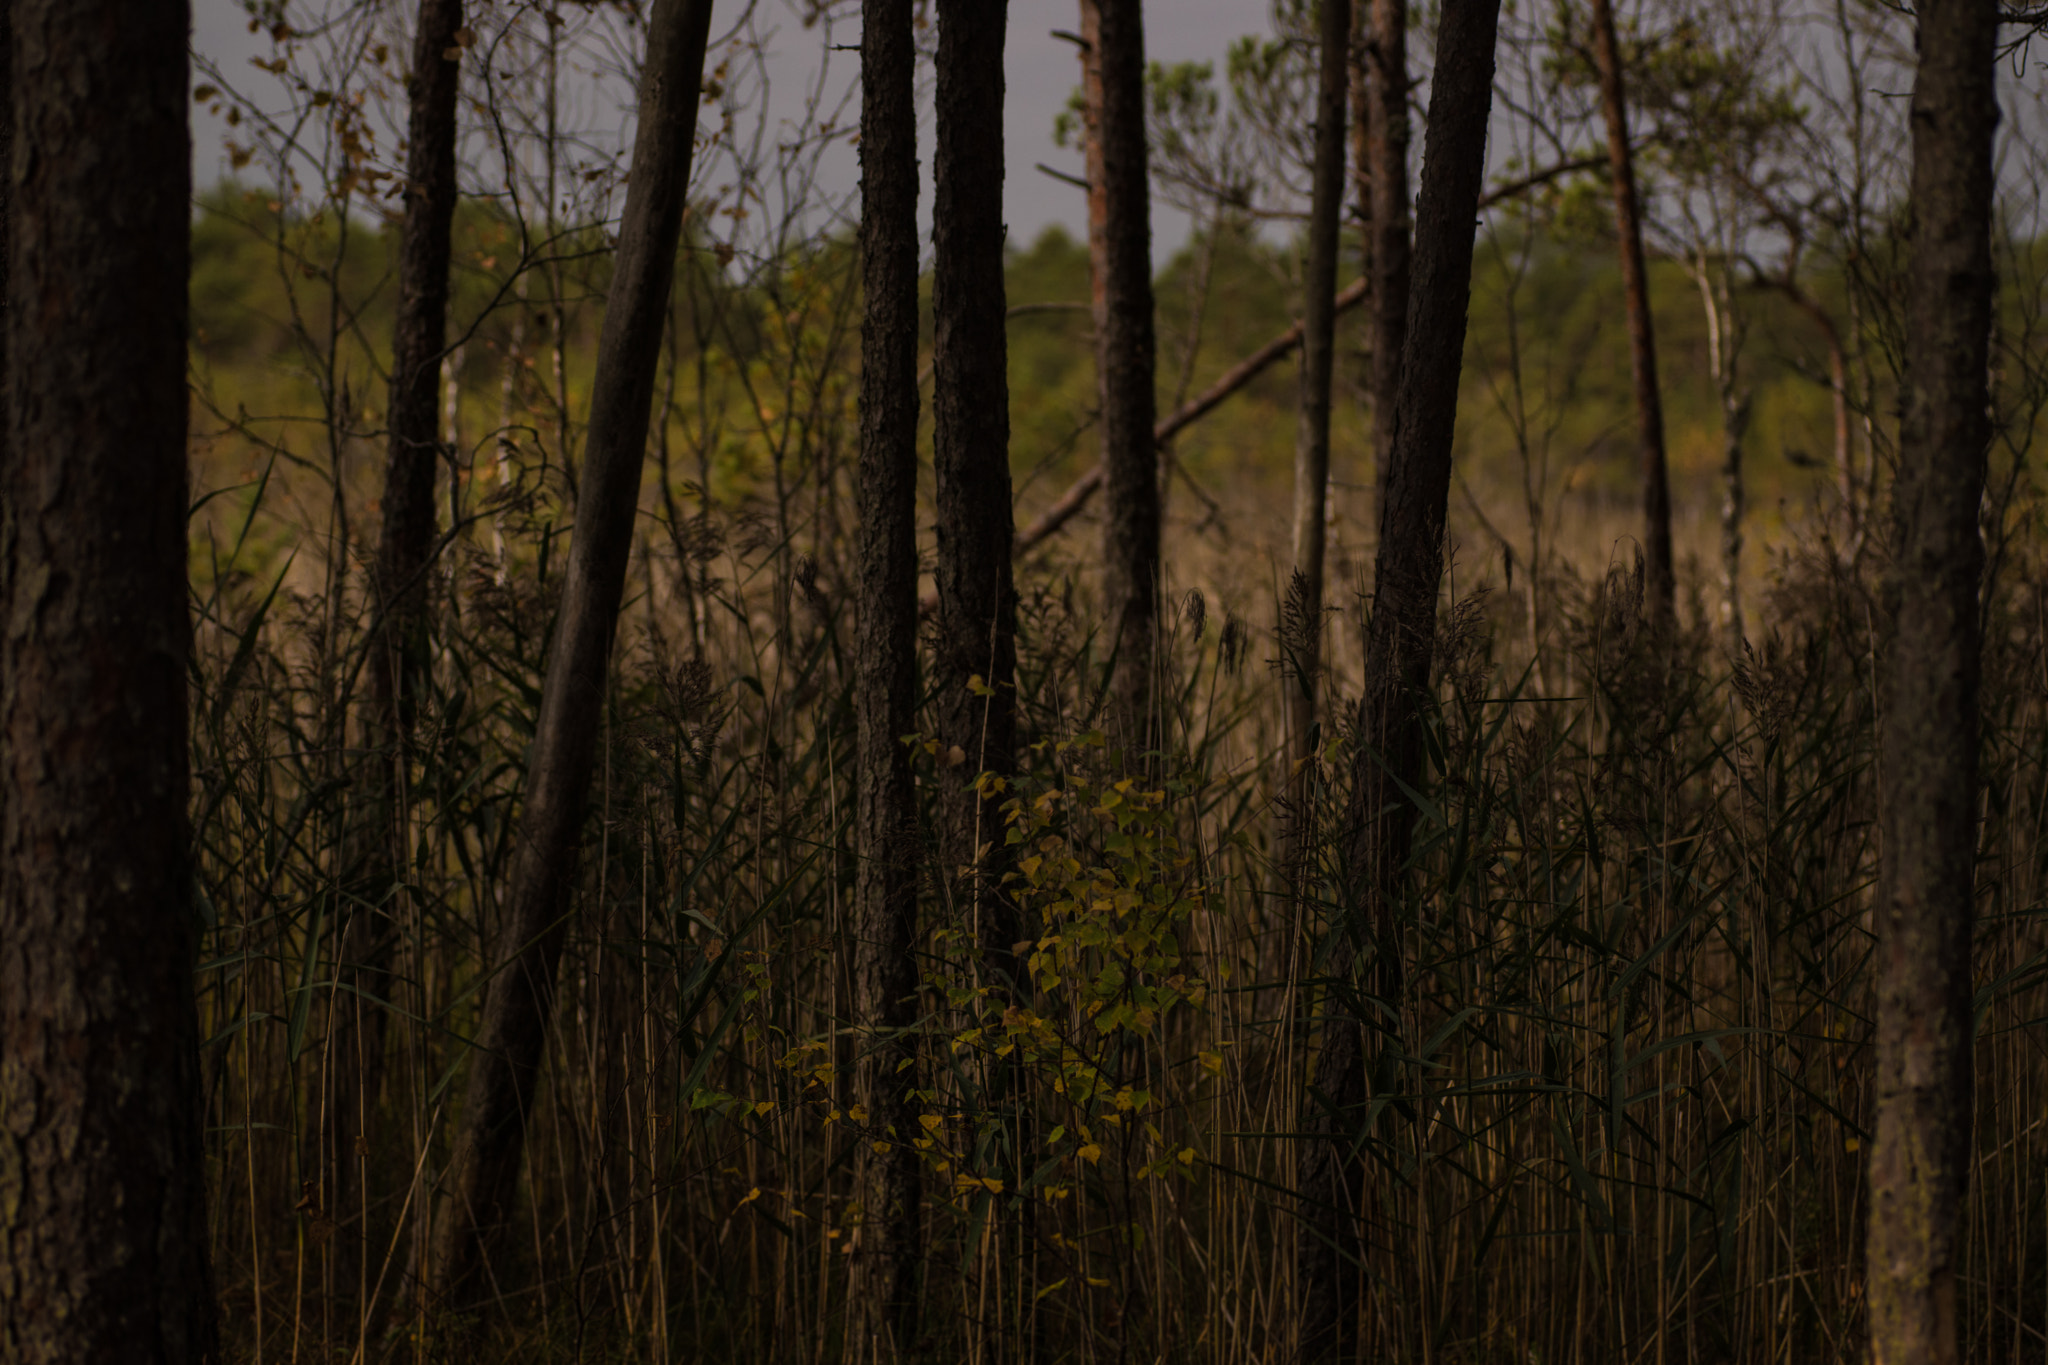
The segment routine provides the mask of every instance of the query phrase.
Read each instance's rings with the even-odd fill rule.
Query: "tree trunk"
[[[1345,184],[1345,140],[1351,7],[1347,0],[1325,0],[1320,16],[1320,63],[1312,193],[1304,283],[1303,338],[1299,379],[1294,489],[1293,570],[1281,640],[1289,732],[1288,828],[1282,868],[1295,886],[1304,870],[1299,863],[1312,842],[1312,800],[1308,766],[1318,748],[1317,701],[1324,591],[1325,521],[1329,467],[1337,268]]]
[[[439,379],[444,350],[453,218],[457,194],[455,140],[463,0],[420,0],[410,81],[407,176],[401,225],[382,529],[373,587],[368,748],[374,771],[366,816],[346,873],[357,890],[346,921],[330,1012],[332,1039],[326,1071],[325,1126],[321,1168],[326,1203],[350,1234],[344,1244],[343,1273],[360,1273],[368,1218],[352,1206],[360,1140],[365,1146],[380,1087],[386,1014],[395,925],[388,909],[399,869],[406,865],[402,829],[409,767],[409,737],[427,666],[428,571],[436,534],[436,475],[439,463]]]
[[[1723,452],[1723,499],[1721,512],[1723,613],[1730,658],[1740,659],[1744,638],[1741,598],[1741,562],[1746,495],[1743,445],[1750,415],[1750,398],[1739,390],[1737,368],[1746,326],[1735,311],[1729,263],[1724,259],[1717,268],[1709,263],[1705,250],[1701,248],[1690,267],[1701,296],[1708,334],[1710,375],[1714,381],[1722,418]]]
[[[689,176],[712,0],[661,0],[650,20],[631,175],[595,367],[582,485],[526,783],[523,812],[504,922],[494,955],[499,971],[488,992],[428,1271],[430,1284],[442,1295],[471,1293],[488,1236],[511,1212],[577,873],[583,820],[603,708],[609,652],[631,546],[655,378]]]
[[[1002,218],[1005,0],[940,0],[936,100],[933,454],[937,511],[938,648],[933,685],[939,741],[947,755],[958,746],[965,760],[947,767],[941,853],[948,878],[973,865],[971,908],[990,964],[1015,976],[1008,951],[1018,935],[998,893],[1003,862],[1002,790],[975,791],[977,774],[1011,778],[1016,767],[1015,596],[1012,580],[1013,507],[1011,497]]]
[[[854,1227],[846,1358],[892,1363],[907,1354],[917,1334],[916,1290],[922,1255],[919,1175],[910,1092],[916,1081],[909,1031],[917,1016],[916,929],[919,844],[912,773],[903,737],[915,729],[917,586],[916,544],[918,280],[915,49],[912,0],[864,0],[862,29],[861,238],[864,301],[860,418],[858,564],[860,607],[856,637],[857,855],[854,1014],[861,1048],[855,1090],[868,1115],[856,1154],[860,1222]]]
[[[1985,557],[1977,523],[1991,434],[1987,382],[1994,288],[1991,242],[1997,7],[1991,0],[1924,0],[1919,13],[1919,66],[1912,99],[1913,162],[1899,461],[1894,491],[1893,636],[1883,671],[1881,861],[1877,906],[1876,1133],[1871,1159],[1867,1254],[1872,1353],[1877,1365],[1952,1365],[1961,1358],[1957,1315],[1959,1234],[1971,1152],[1973,1009],[1971,959],[1981,663],[1978,595]]]
[[[1373,933],[1379,942],[1381,992],[1389,994],[1398,982],[1395,912],[1415,814],[1401,793],[1420,784],[1460,371],[1469,301],[1474,235],[1491,102],[1499,0],[1467,0],[1444,6],[1426,135],[1415,262],[1368,641],[1349,806],[1345,921],[1331,925],[1322,974],[1340,979],[1349,972],[1358,941]],[[1302,1145],[1300,1179],[1305,1215],[1297,1240],[1302,1359],[1324,1362],[1354,1357],[1360,1274],[1349,1263],[1363,1245],[1359,1233],[1360,1171],[1346,1151],[1364,1088],[1361,1021],[1333,1001],[1325,1009],[1312,1089],[1300,1127],[1313,1136]]]
[[[1142,751],[1149,743],[1161,528],[1155,439],[1155,338],[1150,256],[1149,185],[1145,127],[1144,46],[1141,0],[1080,0],[1091,270],[1103,462],[1108,503],[1104,534],[1106,636],[1114,663],[1111,688],[1113,710],[1133,750]]]
[[[9,160],[5,426],[0,465],[0,963],[0,1357],[12,1363],[213,1359],[216,1327],[208,1275],[194,969],[197,934],[187,813],[186,348],[190,205],[186,5],[96,0],[19,0],[9,7],[9,124],[29,151]]]
[[[1407,0],[1370,0],[1371,28],[1368,40],[1367,159],[1371,184],[1372,216],[1370,220],[1373,305],[1370,342],[1376,509],[1384,517],[1408,307],[1412,251],[1408,165],[1410,130],[1407,102],[1409,86],[1406,52]]]
[[[1610,0],[1590,0],[1593,45],[1607,135],[1617,230],[1631,348],[1631,367],[1636,400],[1643,503],[1647,606],[1654,620],[1669,625],[1675,602],[1670,496],[1654,336],[1642,239],[1640,213],[1628,135],[1624,84]]]

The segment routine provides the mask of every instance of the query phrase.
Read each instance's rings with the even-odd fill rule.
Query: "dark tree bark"
[[[1377,935],[1383,992],[1397,982],[1395,915],[1416,814],[1401,792],[1420,783],[1460,371],[1469,302],[1474,233],[1492,92],[1499,0],[1462,0],[1444,7],[1426,134],[1412,286],[1368,641],[1347,823],[1347,921],[1333,925],[1323,955],[1323,975],[1345,977],[1362,937]],[[1303,1360],[1326,1361],[1353,1357],[1360,1274],[1348,1264],[1359,1248],[1360,1171],[1346,1150],[1363,1091],[1361,1022],[1333,1003],[1321,1021],[1321,1043],[1301,1129],[1310,1135],[1302,1147],[1300,1175],[1304,1213],[1297,1246]]]
[[[1373,306],[1370,321],[1371,392],[1375,459],[1376,510],[1385,506],[1408,308],[1412,252],[1408,168],[1410,134],[1406,34],[1408,18],[1407,0],[1370,0],[1371,25],[1367,46],[1367,162],[1371,184],[1370,251]]]
[[[1911,106],[1913,157],[1902,415],[1893,508],[1892,637],[1883,672],[1881,862],[1877,908],[1876,1132],[1871,1160],[1867,1255],[1872,1353],[1877,1365],[1951,1365],[1961,1359],[1957,1316],[1959,1241],[1972,1139],[1973,934],[1981,650],[1978,596],[1985,559],[1977,524],[1991,433],[1987,380],[1995,282],[1991,250],[1997,8],[1992,0],[1924,0],[1919,11],[1919,65]]]
[[[463,0],[420,0],[409,80],[408,151],[399,247],[398,284],[389,402],[388,450],[375,588],[382,627],[371,676],[381,739],[400,741],[410,721],[426,659],[424,610],[436,527],[436,476],[440,454],[440,368],[444,353],[453,218],[457,199],[455,145]]]
[[[196,1362],[214,1357],[215,1323],[208,1275],[193,967],[197,938],[188,825],[185,376],[190,197],[186,5],[95,0],[17,0],[11,10],[11,124],[22,152],[9,160],[6,430],[0,470],[0,926],[0,1357],[10,1362]]]
[[[1156,351],[1150,253],[1148,160],[1145,141],[1144,44],[1141,0],[1080,0],[1091,267],[1103,462],[1108,504],[1104,533],[1106,639],[1115,660],[1111,689],[1113,705],[1135,748],[1144,749],[1149,730],[1159,571],[1161,513],[1154,428]]]
[[[429,1284],[442,1295],[473,1294],[489,1236],[511,1213],[574,888],[612,640],[631,546],[659,355],[688,184],[712,0],[661,0],[652,9],[627,198],[596,360],[579,500],[531,758],[505,916],[493,959],[500,971],[489,987],[428,1268]]]
[[[1591,34],[1607,135],[1617,234],[1631,347],[1631,364],[1638,419],[1639,460],[1642,485],[1647,604],[1654,620],[1667,624],[1672,620],[1675,596],[1669,484],[1654,336],[1642,239],[1641,218],[1628,135],[1624,82],[1610,0],[1590,0]]]
[[[1311,206],[1304,278],[1303,337],[1298,392],[1293,525],[1293,571],[1282,637],[1290,745],[1288,837],[1283,856],[1289,878],[1298,877],[1311,809],[1305,773],[1318,741],[1316,688],[1320,665],[1324,585],[1325,533],[1340,227],[1345,189],[1345,142],[1351,7],[1348,0],[1325,0],[1320,17],[1320,61]]]
[[[857,855],[854,1012],[862,1047],[855,1080],[869,1135],[857,1149],[860,1220],[855,1229],[849,1290],[848,1357],[884,1361],[901,1360],[916,1337],[916,1287],[921,1258],[920,1187],[909,1092],[915,1081],[909,1032],[917,1013],[915,949],[918,854],[914,787],[904,736],[914,730],[918,559],[915,541],[918,305],[916,66],[912,0],[863,0],[861,117],[863,318],[860,422],[858,564],[860,607],[856,638]]]
[[[1000,896],[1003,792],[974,793],[977,774],[1013,777],[1016,765],[1015,596],[1012,580],[1013,511],[1010,481],[1005,282],[1003,273],[1004,87],[1003,58],[1008,0],[940,0],[937,62],[934,233],[934,463],[937,524],[938,647],[933,685],[940,744],[961,749],[965,760],[948,767],[941,852],[948,877],[971,865],[976,870],[970,907],[992,966],[1006,972],[1015,925]],[[978,676],[986,686],[977,692],[969,683]]]
[[[463,0],[420,0],[410,78],[407,175],[399,244],[398,290],[390,390],[388,446],[370,647],[372,796],[351,871],[359,893],[346,921],[331,1017],[333,1042],[327,1063],[322,1171],[326,1202],[346,1229],[344,1271],[362,1271],[367,1218],[349,1216],[360,1162],[355,1147],[366,1135],[380,1090],[387,1013],[375,1002],[389,999],[394,926],[387,908],[403,858],[395,825],[404,807],[410,729],[427,666],[428,570],[436,532],[436,475],[439,463],[439,378],[445,340],[453,218],[457,195],[455,138]]]

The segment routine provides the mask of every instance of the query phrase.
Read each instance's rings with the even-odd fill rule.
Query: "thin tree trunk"
[[[1324,592],[1325,522],[1329,468],[1338,258],[1345,183],[1345,140],[1351,5],[1325,0],[1320,17],[1320,62],[1312,194],[1304,285],[1303,338],[1299,380],[1295,458],[1293,568],[1282,635],[1290,743],[1289,805],[1283,867],[1290,879],[1298,879],[1304,870],[1297,865],[1313,836],[1308,764],[1318,749],[1317,700]]]
[[[1959,1232],[1968,1177],[1974,1104],[1972,942],[1981,664],[1979,589],[1985,556],[1977,524],[1991,434],[1987,382],[1994,289],[1991,243],[1997,8],[1992,0],[1924,0],[1919,13],[1919,67],[1912,99],[1913,158],[1902,416],[1894,500],[1893,635],[1883,673],[1881,859],[1877,906],[1876,1132],[1871,1160],[1867,1255],[1872,1353],[1877,1365],[1951,1365],[1961,1359],[1958,1317]]]
[[[1670,495],[1653,326],[1643,246],[1639,205],[1628,136],[1624,82],[1610,0],[1590,0],[1592,38],[1607,136],[1617,232],[1631,348],[1631,364],[1638,419],[1639,456],[1643,504],[1647,604],[1654,620],[1669,625],[1675,601]]]
[[[1410,135],[1406,41],[1408,0],[1370,0],[1371,28],[1368,40],[1367,151],[1372,203],[1371,231],[1372,309],[1370,346],[1376,509],[1384,517],[1408,307],[1412,253],[1408,167]]]
[[[215,1316],[208,1278],[188,793],[186,537],[186,352],[190,203],[186,5],[99,0],[16,0],[0,18],[9,128],[30,151],[7,162],[6,424],[0,455],[0,867],[0,1357],[10,1362],[199,1361],[215,1358]]]
[[[1500,0],[1468,0],[1444,7],[1426,135],[1412,286],[1370,626],[1347,822],[1348,856],[1345,920],[1331,926],[1322,972],[1336,979],[1348,974],[1359,942],[1372,934],[1379,941],[1380,991],[1390,995],[1399,982],[1395,917],[1415,812],[1402,793],[1420,783],[1459,380],[1469,301],[1474,233],[1490,109]],[[1360,1248],[1361,1170],[1346,1151],[1364,1089],[1362,1021],[1332,1001],[1325,1008],[1312,1088],[1300,1128],[1313,1136],[1303,1145],[1299,1178],[1305,1212],[1297,1243],[1302,1358],[1308,1362],[1354,1357],[1360,1274],[1348,1264]]]
[[[1721,511],[1723,613],[1730,657],[1739,658],[1744,639],[1740,585],[1746,496],[1743,443],[1749,419],[1750,402],[1738,387],[1737,368],[1745,327],[1734,311],[1728,264],[1724,258],[1717,275],[1702,248],[1691,266],[1708,326],[1709,361],[1722,416],[1723,452],[1723,499]]]
[[[1015,926],[1001,908],[1002,791],[974,795],[977,774],[1009,778],[1015,771],[1015,598],[1011,566],[1014,531],[1010,473],[1002,203],[1004,76],[1002,65],[1008,0],[940,0],[936,100],[933,455],[937,517],[936,579],[940,644],[933,685],[941,746],[961,748],[965,760],[948,768],[942,856],[949,877],[970,864],[977,869],[971,905],[993,965],[1005,969]]]
[[[1115,662],[1110,697],[1133,750],[1145,749],[1149,730],[1160,561],[1161,514],[1155,438],[1155,336],[1150,254],[1149,185],[1145,124],[1142,0],[1080,0],[1091,267],[1103,461],[1108,503],[1104,532],[1106,635]]]
[[[612,640],[631,546],[654,386],[689,175],[712,0],[663,0],[652,8],[627,201],[595,365],[583,481],[527,776],[520,833],[503,924],[493,959],[500,973],[489,987],[428,1270],[430,1283],[442,1295],[472,1293],[489,1234],[510,1216],[571,906]]]
[[[374,775],[367,807],[347,871],[357,891],[346,921],[329,1015],[333,1039],[327,1068],[322,1171],[326,1204],[349,1231],[340,1267],[350,1278],[363,1268],[367,1217],[352,1217],[357,1173],[380,1089],[389,992],[395,925],[389,909],[403,855],[410,733],[428,669],[429,562],[435,540],[440,407],[439,381],[444,350],[453,218],[456,201],[455,116],[460,70],[463,0],[420,0],[409,92],[407,175],[401,224],[382,528],[373,586],[368,747]]]
[[[922,1255],[919,1172],[910,1092],[916,1081],[909,1031],[917,1016],[916,934],[918,855],[915,796],[905,735],[915,729],[917,587],[916,478],[918,275],[914,14],[912,0],[863,0],[861,121],[863,318],[857,552],[860,608],[856,636],[857,852],[854,1011],[861,1051],[856,1068],[856,1094],[866,1111],[865,1136],[856,1151],[859,1210],[848,1291],[847,1359],[889,1365],[908,1352],[917,1335],[917,1285]]]

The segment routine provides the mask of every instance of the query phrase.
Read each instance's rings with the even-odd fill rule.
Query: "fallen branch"
[[[1154,429],[1154,442],[1163,446],[1182,430],[1196,422],[1301,344],[1303,326],[1298,319],[1292,326],[1227,371],[1207,389],[1159,422]],[[1015,552],[1024,553],[1054,534],[1083,509],[1102,483],[1102,470],[1098,465],[1080,477],[1043,513],[1017,535]],[[1359,304],[1367,295],[1369,282],[1362,278],[1337,295],[1335,302],[1339,314]]]
[[[1154,441],[1163,447],[1178,433],[1202,418],[1264,371],[1299,347],[1304,328],[1298,319],[1290,327],[1219,377],[1209,388],[1161,421],[1155,428]],[[1058,499],[1017,535],[1014,551],[1022,555],[1059,531],[1084,508],[1102,484],[1102,471],[1099,465],[1078,478]],[[1500,185],[1479,198],[1480,212],[1563,176],[1602,165],[1603,159],[1589,157],[1564,162]],[[1367,298],[1369,280],[1361,278],[1336,295],[1335,306],[1339,316]]]

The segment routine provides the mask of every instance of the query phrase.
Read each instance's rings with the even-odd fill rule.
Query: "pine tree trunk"
[[[445,343],[453,216],[456,202],[455,118],[460,72],[458,37],[463,21],[463,0],[420,0],[409,92],[407,175],[401,224],[382,532],[373,584],[368,745],[373,773],[367,807],[345,870],[358,892],[348,913],[331,1005],[321,1173],[326,1204],[349,1233],[340,1267],[351,1279],[364,1269],[367,1191],[355,1189],[380,1088],[387,1015],[396,927],[389,910],[399,869],[405,865],[402,824],[409,767],[409,737],[427,666],[427,619],[440,447],[438,384]]]
[[[1951,1365],[1961,1359],[1958,1316],[1960,1232],[1970,1161],[1974,1093],[1972,972],[1981,649],[1978,596],[1985,558],[1977,523],[1991,435],[1987,379],[1995,281],[1991,253],[1997,9],[1992,0],[1924,0],[1919,12],[1919,67],[1912,99],[1913,158],[1902,416],[1893,506],[1893,636],[1883,670],[1881,864],[1877,903],[1876,1108],[1867,1250],[1872,1355],[1877,1365]]]
[[[1103,638],[1114,659],[1111,693],[1115,715],[1132,750],[1143,750],[1149,742],[1160,561],[1161,511],[1157,475],[1154,308],[1150,261],[1149,182],[1145,135],[1144,44],[1141,0],[1081,0],[1090,249],[1103,463],[1107,500],[1104,539],[1106,629]]]
[[[9,6],[8,123],[28,152],[7,162],[6,424],[0,455],[0,973],[0,1358],[25,1365],[96,1361],[197,1362],[214,1358],[215,1320],[208,1277],[194,968],[197,934],[187,813],[186,348],[190,205],[186,5],[97,0],[20,0]]]
[[[1367,147],[1372,202],[1371,231],[1372,306],[1370,352],[1376,507],[1383,521],[1402,355],[1404,351],[1412,254],[1408,168],[1410,129],[1407,100],[1409,87],[1406,50],[1407,0],[1369,0],[1371,18],[1367,65],[1369,73]]]
[[[1351,5],[1347,1],[1323,4],[1320,22],[1320,61],[1311,210],[1304,277],[1303,337],[1298,394],[1294,500],[1293,571],[1282,638],[1289,732],[1288,833],[1283,863],[1295,885],[1305,870],[1299,866],[1313,839],[1309,764],[1318,747],[1317,701],[1324,593],[1325,521],[1329,467],[1337,270],[1345,179],[1345,144]]]
[[[1631,349],[1631,365],[1637,412],[1646,578],[1646,604],[1654,620],[1668,625],[1672,619],[1675,598],[1670,495],[1653,324],[1648,291],[1639,206],[1628,134],[1624,84],[1610,0],[1590,0],[1592,37],[1607,136],[1617,231]]]
[[[504,920],[493,958],[500,971],[489,988],[442,1200],[427,1276],[440,1295],[474,1295],[489,1237],[511,1214],[577,875],[584,816],[603,708],[609,656],[633,535],[652,399],[689,176],[712,0],[659,0],[650,20],[629,186],[595,366],[582,486],[525,787],[524,807]]]
[[[939,740],[947,756],[942,859],[949,879],[971,864],[976,872],[967,909],[975,918],[991,966],[1015,974],[1008,957],[1016,926],[999,893],[1003,865],[1002,791],[974,794],[977,774],[1010,778],[1016,767],[1015,594],[1012,579],[1013,511],[1010,476],[1002,193],[1004,177],[1004,46],[1008,0],[940,0],[936,98],[933,455],[937,517],[938,652],[933,683]],[[950,763],[955,746],[965,758]]]
[[[848,1287],[847,1359],[891,1363],[907,1355],[917,1334],[916,1291],[922,1256],[919,1173],[910,1092],[917,1082],[909,1029],[917,1017],[916,929],[919,844],[912,773],[903,737],[915,729],[917,586],[916,545],[918,278],[915,52],[912,0],[864,0],[862,21],[861,238],[864,304],[860,417],[858,568],[860,606],[856,640],[857,854],[854,1013],[860,1049],[855,1089],[866,1116],[856,1154],[859,1207]]]
[[[1460,372],[1469,303],[1474,234],[1490,110],[1500,0],[1464,0],[1444,7],[1427,125],[1413,279],[1370,626],[1347,824],[1346,921],[1331,925],[1323,973],[1341,979],[1350,969],[1358,941],[1376,936],[1380,954],[1380,990],[1391,995],[1399,980],[1395,918],[1415,812],[1401,792],[1420,782]],[[1310,1098],[1300,1128],[1312,1136],[1302,1147],[1299,1179],[1305,1213],[1297,1241],[1302,1360],[1317,1362],[1354,1359],[1360,1273],[1348,1263],[1360,1250],[1361,1171],[1347,1151],[1363,1095],[1362,1022],[1331,1001],[1323,1017]]]

